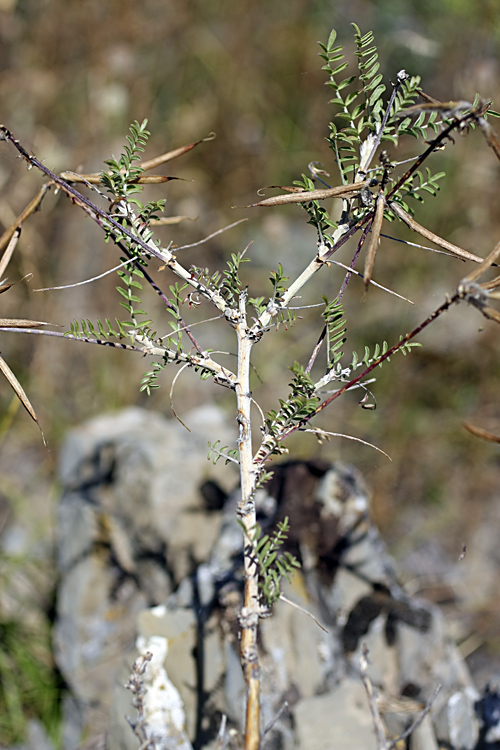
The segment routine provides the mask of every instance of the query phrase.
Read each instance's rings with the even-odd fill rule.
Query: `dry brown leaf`
[[[352,197],[360,192],[363,188],[368,187],[373,180],[369,179],[359,183],[339,186],[332,188],[309,191],[305,191],[297,193],[291,193],[271,197],[245,207],[268,207],[287,204],[307,202],[313,200],[322,200],[330,198],[341,197],[345,198]]]
[[[27,319],[8,319],[0,318],[0,328],[37,328],[48,325],[52,325],[50,323],[38,321]]]
[[[156,167],[164,163],[172,160],[184,154],[202,143],[211,141],[216,137],[216,133],[211,133],[204,138],[182,147],[172,150],[150,160],[141,162],[140,165],[143,169],[147,171]]]
[[[394,202],[390,202],[389,207],[407,226],[435,244],[445,249],[464,260],[471,260],[478,263],[483,263],[483,258],[473,254],[447,241],[424,227],[417,222],[398,204]]]
[[[23,222],[36,210],[37,210],[47,191],[49,190],[53,183],[50,182],[44,183],[36,195],[23,211],[3,234],[0,238],[0,251],[10,243],[17,230],[19,230]],[[0,265],[0,271],[3,266],[4,262],[3,256]]]
[[[477,427],[464,421],[463,425],[469,432],[479,438],[484,439],[491,442],[500,443],[500,437],[483,429],[484,428]]]
[[[0,371],[5,377],[11,386],[17,396],[34,421],[39,425],[38,419],[34,409],[25,392],[21,385],[12,371],[3,358],[0,355]]]
[[[366,254],[363,279],[364,278],[365,289],[368,289],[372,276],[374,265],[376,255],[380,239],[380,235],[382,227],[385,203],[384,197],[382,194],[378,196],[376,204],[375,215],[371,230],[371,236]]]
[[[70,172],[63,172],[58,176],[70,183],[97,184],[101,184],[101,173],[81,174]],[[183,178],[173,176],[157,175],[143,175],[132,181],[128,184],[158,184],[173,180],[182,180]]]

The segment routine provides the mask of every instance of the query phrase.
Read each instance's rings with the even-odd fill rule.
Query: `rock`
[[[260,524],[267,530],[286,514],[291,518],[291,530],[286,548],[301,558],[303,568],[284,589],[287,598],[308,611],[328,628],[327,634],[304,611],[278,601],[272,617],[262,620],[260,631],[262,678],[262,728],[273,725],[266,737],[266,747],[349,750],[355,747],[376,747],[373,726],[359,667],[362,644],[367,644],[370,655],[370,674],[380,701],[382,717],[388,736],[393,738],[404,732],[421,712],[439,682],[443,686],[432,713],[432,720],[414,739],[437,745],[437,738],[450,741],[460,734],[468,744],[478,735],[472,700],[475,693],[470,677],[446,633],[444,619],[438,609],[427,602],[410,599],[398,584],[394,565],[368,515],[368,498],[362,480],[353,470],[343,466],[303,462],[291,462],[277,467],[267,490],[257,497]],[[221,715],[227,715],[228,724],[242,736],[245,692],[240,668],[237,613],[241,604],[241,535],[235,514],[237,493],[227,500],[221,531],[208,562],[198,568],[196,575],[167,600],[166,608],[159,620],[139,616],[138,631],[148,621],[148,633],[169,631],[180,613],[197,612],[197,621],[186,628],[186,641],[179,645],[177,664],[166,660],[167,672],[183,697],[187,724],[196,747],[213,747]],[[190,651],[196,652],[197,691],[193,690],[193,666],[188,666]],[[462,710],[455,710],[459,700]]]
[[[347,677],[337,688],[323,695],[319,695],[300,701],[295,707],[293,713],[296,724],[297,743],[299,747],[320,750],[331,750],[339,748],[343,750],[376,750],[376,742],[366,693],[361,682]]]
[[[190,433],[178,422],[138,409],[133,409],[92,420],[70,434],[61,452],[60,475],[63,491],[58,516],[58,561],[60,577],[54,639],[57,664],[68,684],[80,715],[80,735],[95,735],[107,731],[113,686],[124,655],[133,648],[137,635],[136,618],[145,608],[161,604],[193,567],[207,556],[218,533],[220,516],[206,510],[198,486],[214,476],[233,487],[236,479],[225,466],[215,468],[207,461],[208,441],[219,439],[229,444],[233,438],[220,411],[208,405],[185,417],[194,430]]]
[[[226,474],[226,487],[220,490],[207,471],[205,438],[192,439],[179,424],[133,410],[113,418],[96,419],[69,438],[62,460],[63,494],[60,512],[60,587],[56,633],[58,665],[72,689],[83,732],[99,734],[106,730],[108,750],[135,750],[138,742],[125,717],[147,728],[159,748],[216,748],[221,722],[225,722],[225,743],[240,748],[244,722],[245,690],[239,656],[239,613],[242,601],[242,533],[235,513],[239,491],[232,492],[220,509],[231,480]],[[299,558],[303,568],[282,588],[285,600],[276,602],[272,616],[261,619],[259,647],[262,672],[262,725],[267,750],[345,750],[376,747],[372,717],[359,666],[364,647],[369,650],[369,676],[385,734],[393,740],[416,722],[439,683],[442,688],[426,719],[411,736],[412,749],[437,747],[440,741],[469,750],[476,746],[479,730],[474,707],[479,697],[466,668],[448,636],[444,618],[436,606],[408,596],[398,582],[395,566],[369,516],[369,497],[360,475],[348,466],[311,461],[294,461],[273,467],[273,479],[256,496],[259,525],[268,534],[287,515],[291,530],[283,549]],[[139,718],[126,685],[136,657],[150,649],[154,659],[141,684],[147,689]],[[227,442],[222,415],[213,411],[191,414],[190,423]]]

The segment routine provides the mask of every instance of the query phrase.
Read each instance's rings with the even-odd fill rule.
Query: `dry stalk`
[[[372,226],[372,232],[366,255],[364,271],[364,279],[365,289],[367,289],[371,281],[375,259],[380,239],[380,235],[382,227],[384,214],[385,203],[383,193],[380,193],[377,199],[376,204],[375,215]]]
[[[143,683],[143,676],[148,664],[152,657],[152,652],[147,653],[138,657],[134,662],[128,682],[125,687],[133,694],[132,704],[138,713],[136,722],[127,716],[126,718],[134,733],[140,742],[140,746],[139,750],[155,750],[156,746],[154,741],[148,735],[144,707],[144,699],[146,692]]]
[[[246,291],[240,294],[239,320],[236,326],[236,332],[238,339],[238,379],[235,387],[238,413],[237,419],[239,427],[238,446],[240,461],[241,497],[238,508],[238,513],[245,530],[244,562],[245,588],[243,607],[240,614],[241,634],[241,660],[247,688],[247,699],[245,729],[245,750],[258,750],[260,743],[260,671],[257,644],[257,632],[259,621],[259,569],[250,542],[254,533],[257,521],[254,496],[255,488],[255,474],[253,470],[252,443],[252,435],[250,419],[250,409],[252,401],[250,390],[250,354],[253,343],[246,325]]]
[[[235,389],[237,401],[237,419],[239,427],[238,444],[240,463],[241,497],[238,509],[238,514],[245,529],[244,560],[244,604],[240,615],[241,635],[241,660],[247,688],[247,699],[244,746],[246,750],[258,750],[260,743],[260,671],[257,639],[259,615],[258,565],[250,541],[255,533],[256,513],[254,496],[255,488],[255,475],[253,463],[250,412],[252,400],[250,389],[250,355],[252,347],[252,338],[247,327],[246,316],[246,307],[247,293],[242,291],[239,302],[239,322],[235,325],[238,341],[238,375]]]

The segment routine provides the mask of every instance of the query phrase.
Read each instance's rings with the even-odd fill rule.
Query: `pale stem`
[[[238,443],[240,463],[241,495],[238,510],[238,514],[244,526],[244,601],[240,617],[241,631],[241,660],[247,688],[247,698],[245,728],[245,750],[258,750],[260,743],[260,672],[257,645],[257,637],[259,614],[258,579],[258,570],[251,541],[255,533],[256,517],[254,496],[255,488],[255,475],[253,470],[252,439],[250,416],[251,403],[250,380],[250,355],[252,347],[252,338],[249,334],[246,321],[246,311],[247,291],[240,294],[239,309],[239,320],[235,327],[238,340],[238,375],[235,390],[236,391],[239,429]]]

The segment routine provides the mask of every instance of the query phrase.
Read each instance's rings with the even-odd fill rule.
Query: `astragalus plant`
[[[317,230],[317,242],[305,253],[303,270],[294,278],[287,277],[287,257],[282,247],[274,247],[269,286],[257,292],[246,285],[245,266],[251,259],[251,249],[236,249],[222,269],[201,268],[190,261],[188,248],[180,253],[173,240],[166,246],[154,236],[155,227],[162,222],[164,199],[143,204],[138,197],[144,184],[161,183],[169,178],[151,174],[150,170],[190,150],[196,143],[141,162],[148,136],[147,122],[133,123],[121,158],[110,158],[100,174],[53,173],[42,161],[29,153],[5,125],[0,128],[1,138],[47,179],[37,195],[0,240],[4,252],[0,274],[3,278],[22,225],[50,190],[60,190],[102,229],[104,242],[115,246],[119,254],[117,302],[106,319],[73,321],[66,333],[50,329],[45,323],[24,319],[0,319],[1,330],[64,338],[69,342],[105,345],[147,357],[151,361],[140,387],[148,392],[160,385],[162,370],[167,367],[193,368],[201,377],[233,391],[238,434],[235,446],[210,445],[209,456],[238,464],[241,483],[241,496],[237,511],[244,537],[244,603],[240,613],[241,658],[247,689],[245,749],[256,750],[261,740],[260,711],[259,619],[279,600],[281,577],[290,575],[298,561],[279,552],[287,530],[286,521],[273,535],[262,537],[256,520],[255,492],[268,478],[270,460],[286,452],[286,438],[300,430],[322,438],[347,432],[341,424],[330,434],[314,426],[314,419],[342,395],[357,388],[364,408],[375,407],[366,384],[369,374],[398,352],[409,353],[417,334],[454,305],[465,301],[489,319],[500,323],[500,315],[491,304],[499,296],[500,276],[496,271],[500,243],[484,258],[457,246],[418,223],[413,214],[424,198],[435,200],[443,173],[434,174],[428,164],[436,149],[453,149],[454,135],[480,130],[493,157],[500,158],[500,146],[488,119],[491,103],[483,100],[439,102],[422,90],[420,78],[403,70],[390,73],[390,85],[384,84],[372,35],[354,26],[356,67],[346,61],[334,30],[321,49],[333,113],[327,138],[332,153],[329,174],[311,162],[308,173],[276,195],[252,204],[255,211],[270,210],[275,206],[296,203],[304,208],[304,219]],[[411,332],[402,331],[397,341],[356,353],[350,348],[342,302],[352,276],[360,274],[369,293],[381,235],[402,223],[452,257],[468,262],[470,267],[457,288],[451,289],[439,307]],[[300,296],[305,285],[313,286],[318,273],[328,274],[332,297],[318,299],[316,329],[308,357],[300,362],[290,361],[289,387],[273,410],[264,411],[259,405],[258,382],[252,373],[252,351],[271,330],[283,338],[274,345],[285,350],[288,324],[300,325]],[[224,320],[234,335],[235,368],[229,368],[216,352],[201,345],[189,316],[194,307],[206,311],[206,327],[214,317]],[[164,316],[152,320],[143,297],[144,287],[150,287],[163,303]],[[34,419],[37,415],[16,377],[2,359],[2,370]],[[346,265],[336,261],[336,251],[350,241],[352,260]],[[397,150],[404,139],[406,157],[400,161]],[[414,142],[413,156],[407,157],[409,140]],[[0,291],[8,291],[11,283],[3,281]]]

